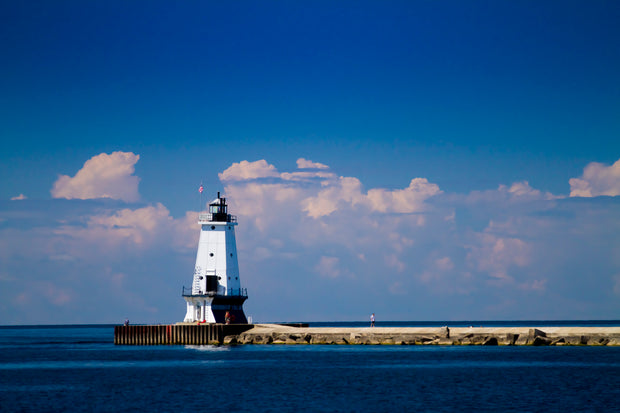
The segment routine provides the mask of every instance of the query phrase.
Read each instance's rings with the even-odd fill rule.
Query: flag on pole
[[[202,183],[199,188],[199,193],[202,193],[204,189]]]

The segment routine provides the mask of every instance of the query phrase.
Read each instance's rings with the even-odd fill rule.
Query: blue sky
[[[380,319],[611,319],[620,317],[620,107],[620,6],[614,2],[438,2],[434,1],[338,2],[58,2],[4,2],[0,7],[0,117],[0,324],[115,322],[126,317],[143,322],[174,322],[185,314],[180,286],[191,283],[198,227],[194,222],[201,201],[196,190],[202,180],[210,197],[224,191],[239,219],[238,236],[241,277],[250,294],[245,311],[259,321],[361,320],[374,310]]]

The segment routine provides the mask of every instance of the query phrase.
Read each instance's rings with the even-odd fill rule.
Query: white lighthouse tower
[[[231,323],[248,323],[242,307],[247,298],[247,290],[242,288],[240,283],[235,234],[234,230],[237,223],[236,216],[228,214],[226,201],[218,191],[217,198],[210,203],[208,213],[200,213],[198,222],[201,226],[200,236],[191,290],[183,287],[183,296],[187,304],[187,311],[183,322],[225,323],[228,312]]]

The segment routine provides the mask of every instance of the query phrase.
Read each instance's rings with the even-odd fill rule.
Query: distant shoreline
[[[469,320],[451,321],[447,320],[431,321],[385,321],[377,320],[376,327],[442,327],[446,326],[453,327],[569,327],[620,327],[620,320]],[[21,328],[92,328],[111,327],[122,324],[123,320],[116,323],[84,324],[18,324],[0,325],[0,329]],[[312,327],[365,327],[370,325],[370,321],[316,321],[312,322],[302,321]],[[174,323],[175,322],[168,323],[164,322],[160,323],[144,322],[136,321],[138,322],[131,322],[132,325],[154,325],[158,324],[165,325]],[[261,322],[261,324],[276,324],[301,322],[296,320],[294,321],[273,321]]]

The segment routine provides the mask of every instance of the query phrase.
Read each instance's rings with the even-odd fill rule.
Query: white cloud
[[[508,188],[502,185],[500,185],[499,191],[507,191],[513,197],[535,199],[544,199],[548,200],[560,198],[548,192],[543,193],[541,190],[535,189],[530,186],[528,181],[523,181],[519,182],[515,182]]]
[[[540,292],[546,290],[547,280],[545,279],[535,279],[537,280],[527,281],[519,285],[519,288],[523,290],[530,291],[536,291]]]
[[[528,244],[520,239],[508,237],[499,237],[495,235],[487,233],[483,233],[475,235],[476,244],[468,246],[469,252],[467,255],[468,262],[476,269],[485,273],[498,280],[508,281],[512,282],[515,277],[509,273],[512,267],[524,267],[529,264],[530,248]]]
[[[571,188],[570,197],[616,196],[620,195],[620,159],[610,166],[596,162],[592,162],[585,167],[581,178],[570,178],[569,183]]]
[[[424,201],[433,196],[442,192],[436,184],[429,183],[426,178],[416,178],[411,180],[410,184],[407,188],[391,191],[383,189],[372,189],[368,191],[367,199],[370,204],[373,211],[382,212],[407,213],[421,212],[425,210]]]
[[[41,287],[42,294],[54,304],[59,306],[68,304],[72,299],[72,295],[70,291],[60,288],[51,283],[43,283]]]
[[[424,201],[441,192],[436,184],[431,184],[424,178],[414,178],[406,189],[390,190],[379,188],[369,190],[367,194],[363,194],[361,182],[357,178],[349,177],[341,177],[336,180],[323,181],[322,185],[326,187],[315,195],[307,198],[303,201],[304,209],[311,217],[316,218],[329,215],[342,207],[348,209],[359,205],[367,207],[371,212],[388,213],[412,213],[425,211]],[[423,220],[419,222],[423,224]]]
[[[189,212],[182,218],[174,219],[162,204],[158,203],[150,206],[134,209],[126,208],[87,217],[86,225],[63,225],[53,230],[54,234],[59,237],[70,257],[97,254],[107,255],[116,253],[120,251],[127,252],[139,250],[145,251],[157,245],[168,245],[169,248],[181,250],[194,249],[198,238],[199,230],[197,223],[197,212]]]
[[[61,287],[49,281],[41,281],[35,280],[29,284],[28,290],[17,295],[13,301],[20,306],[31,306],[35,303],[43,300],[53,305],[55,308],[70,305],[75,298],[75,294],[70,289]]]
[[[226,185],[225,192],[231,205],[231,209],[234,213],[248,218],[262,231],[266,230],[270,225],[282,221],[293,214],[298,209],[297,205],[301,196],[302,198],[303,189],[286,183],[260,183],[251,181],[247,183],[243,182],[238,182]]]
[[[436,184],[430,183],[424,178],[413,178],[408,187],[403,189],[389,190],[380,188],[370,189],[366,194],[362,190],[362,185],[358,178],[350,177],[337,177],[334,173],[321,171],[311,172],[278,172],[275,166],[263,160],[253,162],[243,161],[233,164],[218,176],[222,181],[228,183],[227,190],[230,196],[232,191],[244,198],[244,194],[251,193],[255,202],[249,203],[255,211],[262,214],[264,202],[264,194],[270,193],[272,199],[279,197],[289,199],[298,195],[307,194],[299,202],[305,212],[312,218],[327,216],[341,209],[348,210],[357,206],[363,206],[373,211],[383,213],[412,213],[425,211],[424,201],[442,192]],[[329,168],[325,165],[316,163],[300,158],[297,164],[306,167],[311,165]],[[253,182],[256,178],[278,178],[280,182],[260,183]],[[302,181],[308,184],[316,183],[316,185],[303,187],[295,184]],[[244,185],[243,191],[238,190],[238,185]],[[425,222],[421,217],[420,226]]]
[[[142,245],[147,241],[151,241],[156,231],[166,228],[172,219],[169,214],[169,212],[163,205],[158,203],[154,206],[150,206],[136,209],[123,209],[108,216],[92,216],[89,222],[87,230],[94,236],[101,237],[105,239],[112,239],[118,242],[129,240],[136,245]]]
[[[357,178],[347,177],[341,177],[335,180],[323,181],[321,185],[325,188],[301,201],[304,210],[311,218],[318,218],[323,216],[327,216],[338,210],[340,204],[348,208],[353,207],[357,204],[362,203],[365,197],[361,191],[361,183]]]
[[[219,177],[222,182],[234,182],[249,181],[264,178],[278,178],[284,181],[305,181],[335,179],[336,175],[330,172],[322,171],[300,171],[279,173],[275,166],[263,159],[251,162],[245,160],[237,163],[233,163],[230,167],[218,174]],[[328,166],[322,164],[316,163],[300,158],[297,162],[300,168],[307,169],[328,169]]]
[[[243,284],[251,291],[252,301],[246,309],[258,317],[275,295],[289,297],[286,317],[313,320],[303,315],[312,313],[316,303],[306,298],[312,296],[341,306],[338,315],[353,317],[363,304],[358,297],[366,297],[392,311],[388,318],[453,317],[456,310],[464,318],[486,317],[488,309],[497,309],[496,317],[526,317],[536,315],[534,309],[593,308],[588,316],[596,318],[619,311],[618,303],[601,297],[620,295],[620,282],[618,265],[619,197],[577,202],[549,196],[523,181],[474,194],[449,194],[430,200],[442,191],[424,178],[416,178],[404,189],[365,188],[357,177],[339,177],[327,169],[281,172],[265,161],[235,163],[223,173],[225,189],[231,213],[239,216],[237,236]],[[111,300],[123,308],[122,318],[133,309],[143,315],[168,312],[168,317],[182,317],[183,301],[173,289],[190,282],[199,230],[195,210],[174,219],[163,204],[115,207],[116,203],[52,202],[35,208],[36,202],[1,204],[0,253],[0,298],[12,303],[29,303],[18,310],[27,321],[30,306],[40,305],[39,311],[77,313],[86,304],[84,292],[98,290],[89,317],[104,314]],[[264,319],[282,319],[281,305],[273,313],[260,315]],[[161,292],[157,299],[148,296]],[[524,303],[519,308],[509,303]],[[570,313],[556,313],[560,318]]]
[[[252,162],[250,162],[245,160],[238,163],[234,163],[224,171],[218,174],[220,180],[225,182],[230,181],[240,181],[261,178],[274,177],[278,177],[279,174],[274,166],[267,163],[264,159]]]
[[[388,268],[391,268],[400,273],[404,271],[406,267],[405,263],[401,261],[397,255],[395,254],[390,254],[386,256],[385,257],[385,262]]]
[[[449,271],[453,269],[454,268],[454,264],[451,259],[450,257],[444,257],[439,259],[435,260],[435,263],[438,270],[445,271]]]
[[[10,198],[12,201],[15,200],[24,200],[28,198],[23,194],[20,194],[20,195]]]
[[[409,293],[406,287],[402,282],[397,281],[390,284],[390,285],[388,289],[390,293],[394,295],[405,296],[409,294]]]
[[[307,160],[303,158],[299,158],[297,161],[297,167],[300,169],[329,169],[329,166],[326,165],[321,163],[310,161],[312,160]]]
[[[65,175],[60,175],[58,179],[54,184],[51,194],[55,198],[80,199],[107,198],[118,199],[130,202],[134,202],[139,200],[138,186],[140,179],[132,175],[135,170],[134,166],[139,159],[139,155],[129,152],[114,152],[110,154],[103,153],[93,157],[85,162],[84,166],[72,177]]]
[[[322,256],[319,262],[315,267],[316,271],[320,274],[331,278],[335,278],[340,276],[341,272],[339,268],[339,258],[336,257]]]
[[[280,176],[283,180],[298,181],[307,181],[319,178],[324,179],[332,179],[337,177],[334,173],[318,171],[314,172],[307,172],[294,172],[290,173],[286,172],[281,174]]]
[[[543,192],[530,186],[528,181],[513,182],[510,186],[500,184],[496,190],[477,191],[473,191],[466,196],[466,201],[470,203],[488,203],[507,202],[520,203],[538,200],[550,200],[563,198],[563,196],[558,196],[548,192]]]
[[[390,239],[393,250],[399,253],[401,253],[407,249],[412,247],[414,244],[414,240],[407,237],[400,232],[396,232],[389,233],[388,238]]]

